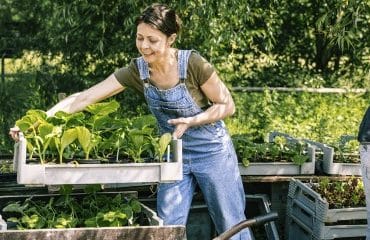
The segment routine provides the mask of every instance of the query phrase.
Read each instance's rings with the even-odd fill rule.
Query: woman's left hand
[[[190,124],[191,120],[190,118],[186,118],[182,117],[183,118],[172,119],[168,120],[168,123],[172,125],[175,125],[175,129],[173,133],[172,132],[172,137],[175,139],[181,138],[184,133],[191,125]]]

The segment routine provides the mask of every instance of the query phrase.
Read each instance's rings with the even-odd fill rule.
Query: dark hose
[[[230,229],[226,231],[219,236],[213,239],[214,240],[226,240],[233,236],[234,235],[239,232],[243,229],[249,227],[253,225],[256,225],[275,220],[278,218],[278,214],[274,212],[272,212],[267,214],[255,217],[255,218],[247,220],[245,220],[235,225]]]

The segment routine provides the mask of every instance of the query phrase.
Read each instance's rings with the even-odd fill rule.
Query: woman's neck
[[[149,64],[149,69],[151,72],[155,72],[161,74],[165,74],[171,70],[175,67],[177,67],[177,62],[176,49],[171,48],[166,52],[168,53],[164,54],[162,58],[158,59],[158,61],[154,62]]]

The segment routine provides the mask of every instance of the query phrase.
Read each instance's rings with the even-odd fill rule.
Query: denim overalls
[[[211,217],[219,234],[245,219],[245,195],[237,163],[236,154],[229,135],[222,120],[214,123],[190,128],[182,135],[183,149],[183,180],[172,183],[163,183],[159,185],[157,196],[157,213],[164,221],[164,225],[186,225],[187,218],[197,182],[201,189]],[[167,123],[169,119],[194,116],[203,111],[193,100],[185,85],[188,62],[191,50],[178,50],[178,67],[180,80],[179,84],[170,89],[164,90],[159,89],[149,82],[149,70],[148,65],[142,57],[137,59],[137,64],[141,78],[144,82],[144,95],[151,111],[157,119],[161,134],[174,131],[174,126]],[[249,230],[245,230],[231,239],[250,239]]]

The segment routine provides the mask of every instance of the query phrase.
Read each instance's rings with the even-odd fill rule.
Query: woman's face
[[[151,63],[156,61],[161,58],[170,47],[169,38],[165,34],[158,30],[145,23],[140,23],[137,27],[136,46],[138,50],[143,57],[146,62]]]

